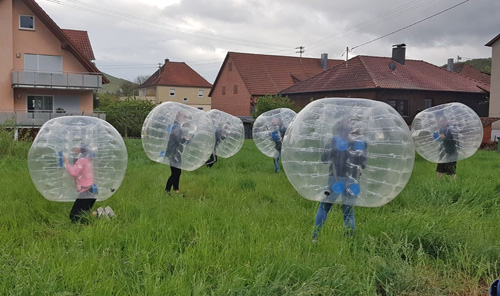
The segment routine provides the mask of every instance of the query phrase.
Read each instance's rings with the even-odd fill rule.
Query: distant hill
[[[484,73],[491,75],[491,58],[481,58],[479,59],[473,59],[462,62],[454,63],[454,65],[470,64],[471,65],[478,70]],[[442,67],[446,68],[446,64],[442,66]]]
[[[119,91],[120,89],[120,85],[125,82],[129,83],[133,83],[129,81],[124,79],[118,78],[106,73],[102,74],[111,82],[107,84],[103,84],[103,87],[97,92],[102,94],[109,93],[113,93],[113,94]]]

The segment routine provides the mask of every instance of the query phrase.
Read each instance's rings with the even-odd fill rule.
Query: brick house
[[[207,111],[211,110],[211,99],[209,95],[212,85],[184,62],[172,62],[166,59],[164,64],[152,75],[143,83],[139,87],[139,99],[146,99],[159,104],[167,101],[171,101],[181,103],[192,106],[201,110]]]
[[[343,62],[339,60],[327,59],[327,55],[323,54],[321,59],[315,58],[311,58],[253,54],[246,53],[228,52],[219,71],[210,94],[212,101],[212,108],[220,110],[241,118],[247,118],[251,116],[253,109],[258,97],[277,94],[280,91],[289,87],[307,78],[322,72],[327,69]]]
[[[393,107],[402,115],[406,122],[410,124],[417,113],[429,107],[450,102],[460,102],[470,107],[481,117],[488,116],[487,96],[489,95],[490,85],[444,69],[420,60],[406,60],[405,55],[405,45],[401,44],[393,48],[393,57],[357,56],[328,70],[281,91],[281,94],[286,95],[299,106],[303,107],[313,99],[329,97],[343,97],[364,98],[386,102]]]
[[[14,119],[17,127],[38,127],[51,118],[59,116],[72,114],[98,116],[93,110],[93,92],[109,81],[101,73],[92,62],[94,56],[90,42],[86,31],[70,30],[62,30],[42,9],[34,0],[2,0],[0,4],[0,50],[0,116],[0,123],[8,119]]]

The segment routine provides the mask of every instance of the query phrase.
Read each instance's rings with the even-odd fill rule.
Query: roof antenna
[[[305,47],[304,46],[300,46],[295,48],[299,50],[295,52],[300,54],[300,62],[302,62],[301,57],[302,59],[302,53],[306,52],[305,51]]]

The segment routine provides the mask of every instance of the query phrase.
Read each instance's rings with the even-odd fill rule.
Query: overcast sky
[[[391,56],[392,45],[403,43],[407,44],[406,55],[408,59],[423,60],[439,66],[446,64],[448,58],[462,57],[462,61],[472,58],[491,58],[491,48],[484,45],[500,33],[500,0],[352,0],[344,1],[322,0],[35,0],[62,29],[87,30],[96,59],[95,63],[102,72],[132,81],[139,75],[152,75],[166,58],[176,62],[185,62],[212,84],[228,51],[293,56],[299,56],[297,47],[304,46],[303,56],[319,58],[323,52],[331,59],[345,59],[346,48],[350,47],[349,58],[359,55]]]

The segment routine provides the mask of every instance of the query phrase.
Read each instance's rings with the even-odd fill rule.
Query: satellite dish
[[[390,62],[389,64],[389,68],[392,72],[393,71],[396,69],[396,63],[392,62]]]

